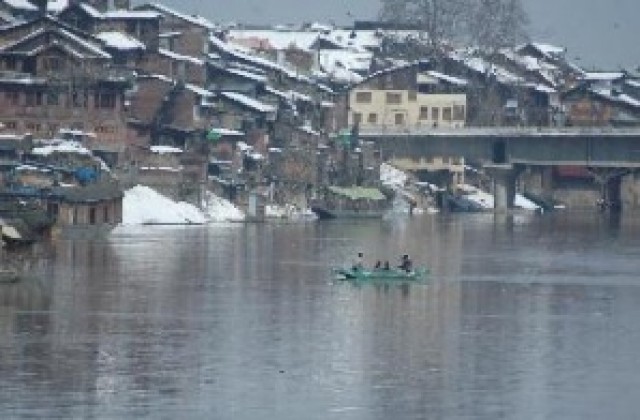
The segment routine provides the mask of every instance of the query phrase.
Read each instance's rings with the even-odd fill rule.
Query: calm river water
[[[493,215],[423,216],[377,221],[292,224],[236,224],[201,227],[121,227],[105,241],[61,241],[44,250],[35,277],[14,285],[0,285],[0,418],[339,419],[637,419],[640,408],[640,222],[610,221],[597,216],[560,213],[551,216],[523,215],[495,221]],[[359,250],[372,261],[410,253],[416,263],[431,267],[430,279],[423,284],[386,285],[333,282],[329,268],[350,261]]]

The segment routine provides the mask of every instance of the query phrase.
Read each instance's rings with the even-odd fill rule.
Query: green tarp
[[[331,186],[327,188],[334,194],[346,197],[352,200],[363,199],[375,200],[377,201],[387,199],[384,195],[379,189],[375,188],[357,187],[345,187]]]

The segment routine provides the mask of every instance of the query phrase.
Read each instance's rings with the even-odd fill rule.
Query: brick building
[[[20,133],[32,133],[34,137],[49,138],[63,128],[69,128],[95,133],[96,145],[104,150],[121,151],[126,145],[127,133],[125,113],[125,91],[130,87],[131,73],[111,66],[112,57],[103,47],[103,43],[98,39],[69,27],[52,17],[42,17],[35,20],[0,31],[0,112],[0,120],[8,130]]]

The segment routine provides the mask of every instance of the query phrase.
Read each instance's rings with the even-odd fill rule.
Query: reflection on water
[[[518,215],[497,222],[492,215],[435,216],[343,223],[218,225],[209,227],[120,228],[106,241],[63,241],[55,243],[30,281],[0,287],[0,411],[5,418],[122,418],[327,419],[549,418],[566,419],[634,418],[638,405],[634,394],[640,384],[636,354],[640,344],[640,297],[636,275],[640,224],[622,219],[614,223],[595,215]],[[330,267],[348,262],[361,249],[370,262],[410,253],[416,263],[429,265],[432,274],[426,284],[355,284],[332,281]]]

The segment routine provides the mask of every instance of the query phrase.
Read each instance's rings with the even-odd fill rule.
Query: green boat
[[[371,269],[373,270],[362,269],[344,268],[334,269],[334,274],[338,280],[367,281],[419,281],[424,279],[428,273],[427,269],[423,267],[419,267],[409,272],[395,268],[387,269]]]

